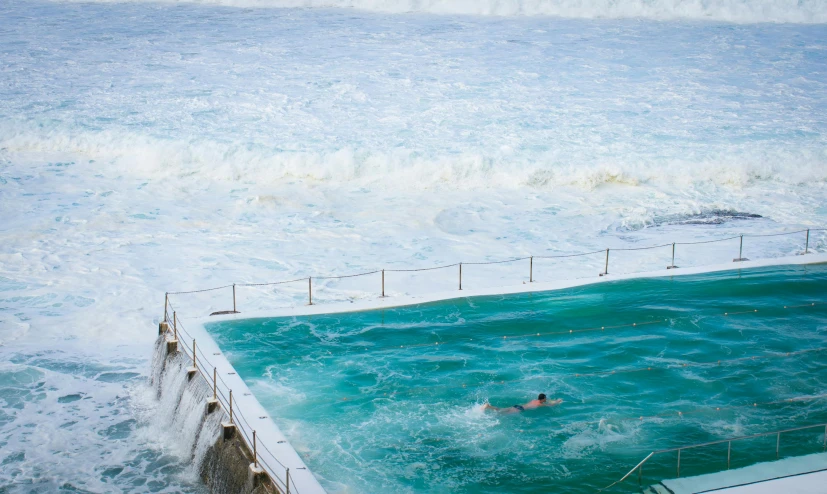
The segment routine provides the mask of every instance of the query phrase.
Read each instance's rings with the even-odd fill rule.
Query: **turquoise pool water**
[[[466,298],[392,309],[341,314],[210,323],[207,327],[241,375],[328,490],[346,492],[592,492],[615,481],[652,450],[827,421],[827,371],[827,265],[781,267],[615,282],[542,293]],[[726,464],[725,446],[683,453],[681,475],[692,475],[718,469]],[[775,457],[775,437],[733,444],[733,468]],[[481,412],[480,405],[488,401],[501,407],[525,402],[541,392],[566,400],[561,406],[511,415]],[[791,434],[782,439],[781,456],[821,451],[823,430]],[[652,482],[675,475],[675,456],[663,455],[646,466],[644,481]],[[637,482],[630,482],[614,492],[635,491]]]

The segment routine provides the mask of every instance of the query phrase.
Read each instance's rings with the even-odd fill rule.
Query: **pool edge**
[[[203,325],[209,323],[253,319],[345,313],[404,307],[426,303],[482,296],[490,296],[553,291],[575,287],[625,280],[681,276],[750,269],[775,266],[821,264],[827,263],[827,254],[809,254],[739,262],[735,265],[728,263],[691,268],[665,269],[654,271],[571,279],[558,281],[525,283],[518,285],[508,285],[484,288],[466,288],[461,291],[439,292],[426,295],[406,295],[395,297],[378,297],[352,302],[336,302],[278,308],[233,314],[200,317],[189,319]]]

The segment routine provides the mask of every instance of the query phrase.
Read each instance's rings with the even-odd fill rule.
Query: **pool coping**
[[[190,319],[203,324],[207,323],[249,319],[344,313],[403,307],[433,302],[480,296],[490,296],[551,291],[582,286],[623,280],[679,276],[787,265],[799,265],[827,263],[827,254],[810,254],[766,259],[753,260],[687,268],[664,269],[655,271],[599,276],[543,282],[537,282],[481,288],[467,288],[424,295],[409,295],[378,297],[356,301],[344,302],[317,303],[313,305],[296,306],[196,318]]]
[[[827,254],[809,254],[793,256],[729,263],[689,268],[664,269],[656,271],[546,282],[538,282],[527,284],[462,290],[422,295],[409,295],[394,297],[380,297],[353,302],[338,302],[254,311],[248,313],[178,319],[188,325],[187,331],[196,339],[201,350],[207,354],[227,387],[234,390],[234,400],[245,415],[253,418],[245,429],[251,435],[254,428],[259,441],[267,447],[278,462],[290,469],[291,480],[300,494],[319,493],[326,492],[289,441],[272,419],[227,358],[205,327],[209,323],[265,318],[345,313],[411,306],[425,303],[479,296],[490,296],[551,291],[574,287],[624,280],[692,275],[776,266],[818,264],[827,263]]]

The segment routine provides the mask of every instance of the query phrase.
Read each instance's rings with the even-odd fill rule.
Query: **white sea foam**
[[[593,19],[640,18],[663,20],[683,19],[720,21],[745,23],[762,22],[818,23],[827,21],[827,7],[819,0],[630,0],[623,1],[607,0],[165,0],[176,3],[182,2],[236,7],[283,8],[295,7],[302,8],[353,8],[379,12],[396,13],[426,13],[446,15],[543,16],[552,16]]]
[[[132,485],[129,471],[105,478],[93,467],[101,453],[125,463],[175,449],[142,433],[144,421],[132,426],[143,440],[137,450],[103,438],[121,415],[153,415],[156,408],[123,383],[104,383],[78,372],[75,367],[106,367],[118,360],[118,372],[147,375],[165,291],[395,268],[403,269],[531,255],[560,254],[824,226],[827,159],[824,143],[827,88],[821,76],[824,47],[822,26],[778,25],[723,26],[684,19],[819,21],[821,3],[752,3],[741,9],[738,3],[672,4],[690,14],[667,14],[669,4],[649,3],[653,18],[681,18],[679,22],[553,20],[519,14],[557,14],[526,3],[410,4],[359,4],[360,9],[436,11],[450,7],[470,13],[518,14],[507,19],[406,16],[323,9],[229,9],[200,5],[34,2],[1,3],[0,134],[0,352],[5,360],[19,362],[40,376],[25,386],[24,412],[45,406],[50,415],[22,414],[6,403],[0,433],[13,437],[35,425],[61,442],[67,431],[93,431],[77,442],[90,456],[65,464],[57,451],[13,439],[13,465],[57,465],[46,475],[93,479],[85,487],[97,490]],[[242,312],[308,303],[306,282],[271,287],[238,287],[238,305]],[[457,268],[419,273],[386,273],[387,296],[457,290]],[[375,298],[381,289],[379,273],[361,278],[313,281],[314,302],[349,301]],[[591,257],[534,261],[534,280],[593,277],[603,269],[603,253]],[[528,264],[464,266],[465,287],[492,287],[528,281]],[[738,254],[738,241],[678,249],[679,267],[730,261]],[[745,240],[745,255],[754,258],[795,254],[804,247],[804,235]],[[643,271],[669,264],[669,251],[612,252],[611,272]],[[190,317],[233,307],[227,289],[176,301],[176,309]],[[812,232],[809,249],[827,251],[824,232]],[[91,397],[63,407],[57,399],[79,393]],[[581,16],[612,17],[585,2]],[[157,480],[159,473],[136,467],[140,478]],[[172,491],[192,488],[166,478]],[[763,218],[736,217],[731,212],[756,213]]]
[[[644,158],[634,153],[628,156],[584,155],[573,149],[565,159],[550,152],[518,156],[508,153],[485,154],[468,152],[429,156],[413,150],[386,151],[348,148],[332,151],[285,151],[254,146],[245,141],[221,142],[210,140],[172,140],[125,132],[21,131],[20,124],[0,124],[0,146],[17,160],[29,156],[60,156],[76,161],[75,166],[109,174],[123,174],[163,181],[177,182],[193,180],[267,184],[276,184],[292,180],[303,180],[313,184],[344,184],[425,189],[439,187],[470,189],[494,187],[544,189],[569,186],[590,190],[608,184],[639,186],[644,184],[686,186],[702,183],[739,187],[764,182],[798,185],[827,183],[827,155],[814,149],[785,149],[761,144],[724,146],[699,159],[672,157]],[[270,195],[257,195],[251,200],[260,205],[283,206],[286,199]],[[95,166],[86,165],[91,159]]]

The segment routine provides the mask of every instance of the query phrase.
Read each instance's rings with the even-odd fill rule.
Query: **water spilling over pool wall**
[[[177,350],[177,342],[161,334],[156,341],[152,364],[151,383],[156,391],[159,402],[158,420],[165,422],[162,429],[178,436],[178,441],[185,441],[186,450],[191,451],[192,464],[201,479],[211,492],[255,494],[276,493],[281,492],[263,471],[253,472],[253,454],[233,427],[226,427],[231,418],[220,405],[211,406],[207,403],[212,394],[212,388],[199,372],[192,372],[189,367],[192,362],[184,353]]]

